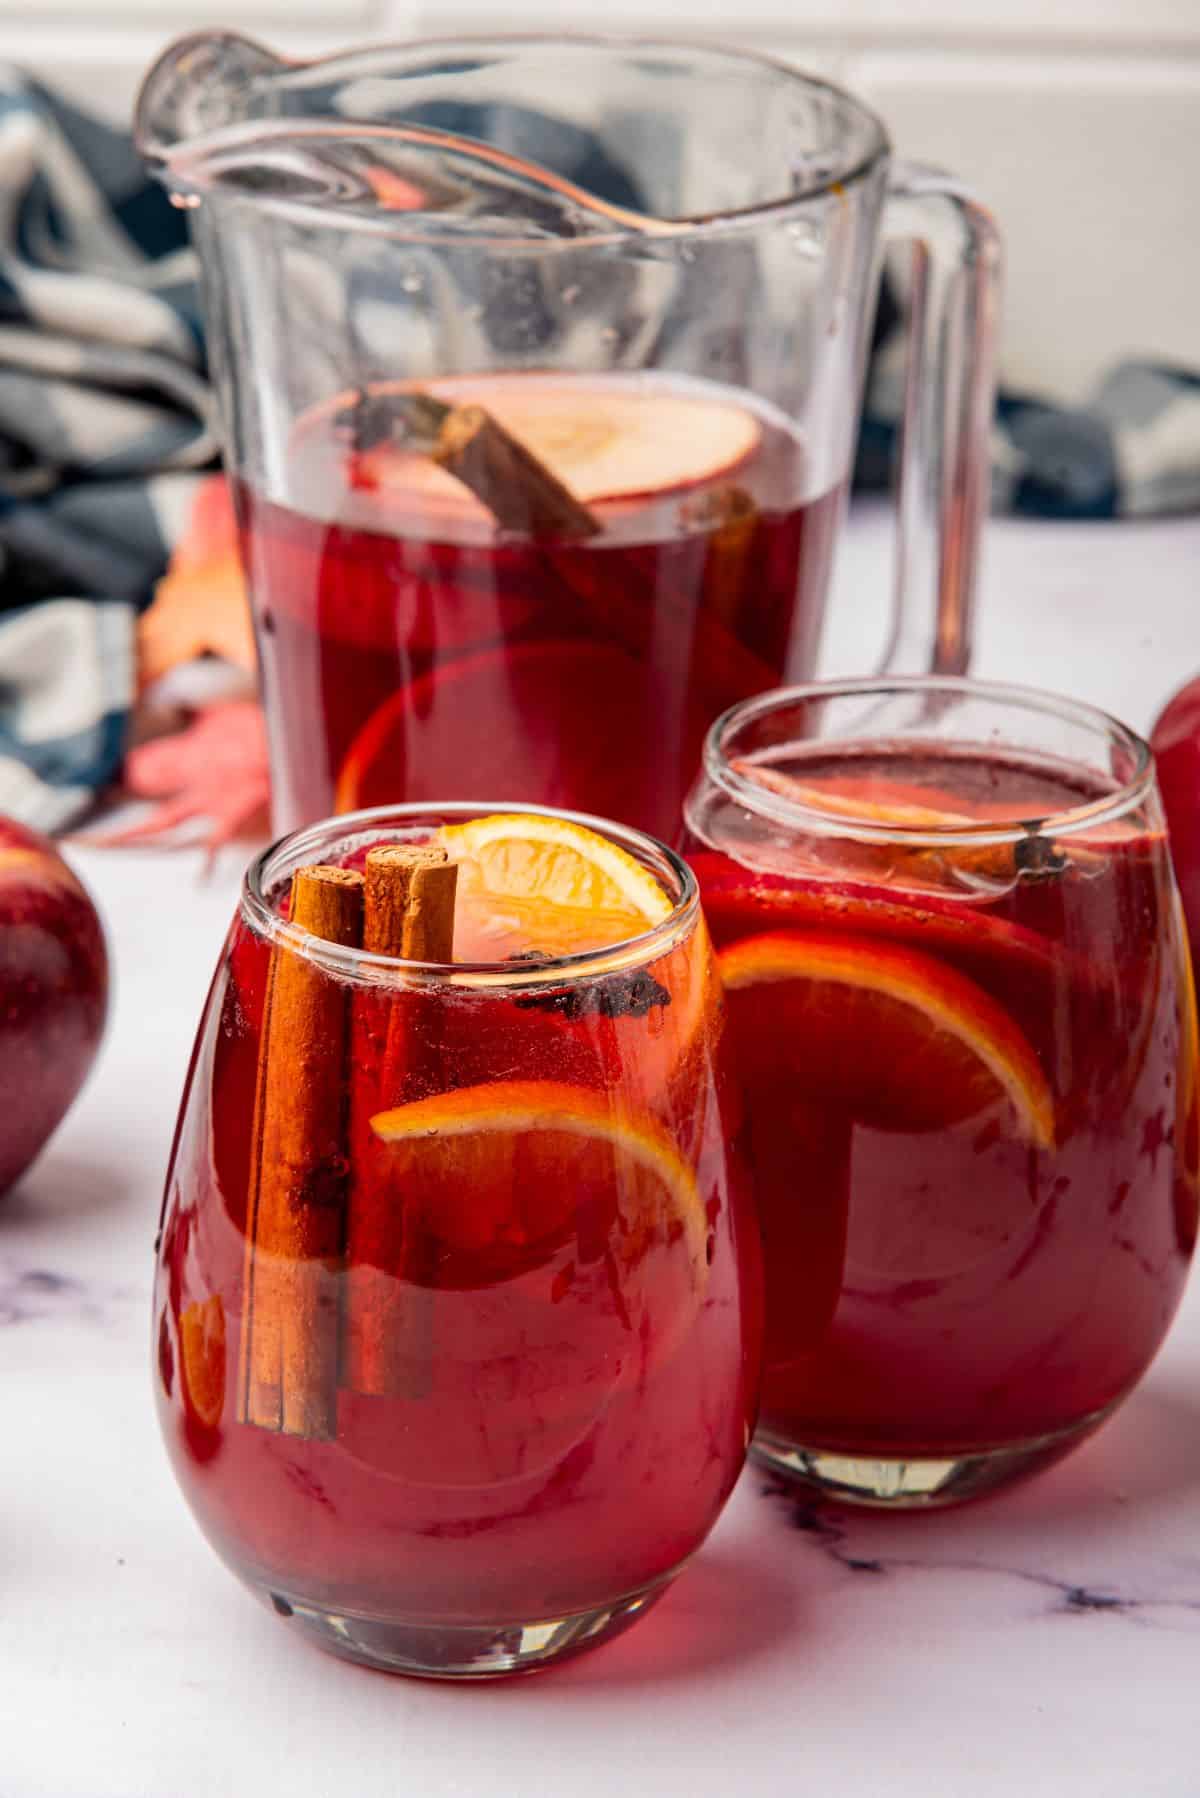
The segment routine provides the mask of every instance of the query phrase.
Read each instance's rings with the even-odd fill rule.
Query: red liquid
[[[1160,818],[1147,812],[1057,843],[1066,860],[1016,869],[1012,848],[927,852],[814,838],[771,850],[764,823],[719,801],[697,822],[695,865],[724,975],[750,1103],[753,1166],[767,1268],[767,1332],[761,1429],[765,1443],[896,1459],[964,1454],[1068,1432],[1098,1420],[1145,1372],[1176,1308],[1196,1237],[1198,1164],[1195,1025]],[[958,756],[903,753],[793,761],[791,771],[813,789],[976,816],[1037,816],[1098,797],[1100,791],[1050,768]],[[851,983],[820,986],[814,968],[851,955]],[[789,967],[792,978],[737,986],[738,968]],[[955,1029],[939,1031],[938,1006],[950,1006]],[[1005,1067],[1007,1088],[981,1062]]]
[[[428,461],[386,444],[358,454],[329,411],[299,427],[285,478],[288,504],[243,485],[239,496],[243,552],[254,603],[271,740],[276,826],[283,829],[359,805],[463,798],[562,805],[620,819],[673,840],[707,724],[737,698],[812,673],[842,490],[814,492],[803,449],[780,423],[752,412],[746,396],[696,383],[525,375],[436,385],[447,399],[543,387],[553,400],[574,388],[585,427],[598,404],[632,410],[639,442],[609,460],[630,479],[652,483],[659,464],[664,485],[588,500],[600,532],[576,542],[501,533],[478,500],[444,474],[431,487]],[[700,448],[688,479],[687,427],[664,411],[663,443],[655,442],[655,395],[669,401],[714,394],[753,429],[737,438],[728,467]]]
[[[408,1390],[374,1397],[352,1389],[345,1333],[334,1441],[276,1433],[238,1420],[238,1366],[244,1318],[247,1191],[268,949],[239,923],[210,997],[169,1179],[156,1294],[157,1386],[164,1431],[180,1482],[210,1540],[231,1567],[261,1590],[337,1611],[434,1623],[522,1622],[571,1614],[653,1586],[674,1572],[709,1531],[739,1472],[753,1419],[758,1353],[757,1238],[728,1175],[728,1117],[706,936],[695,934],[646,970],[672,997],[642,1016],[607,1017],[601,1004],[579,1017],[480,991],[356,994],[348,1098],[352,1114],[353,1204],[417,1206],[422,1252],[382,1274],[410,1327]],[[543,1128],[510,1149],[449,1148],[424,1180],[373,1135],[366,1119],[381,1107],[513,1079],[552,1082],[649,1120],[692,1181],[698,1211],[638,1210],[647,1188],[632,1161],[564,1161]],[[396,1019],[429,1052],[387,1087],[384,1044]],[[328,1274],[329,1302],[347,1307],[364,1265]],[[210,1328],[207,1353],[187,1345],[200,1320]]]

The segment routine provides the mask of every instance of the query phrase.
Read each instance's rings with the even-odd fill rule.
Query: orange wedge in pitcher
[[[495,793],[515,801],[532,798],[613,816],[636,814],[653,788],[645,769],[653,767],[661,694],[653,672],[620,647],[606,642],[564,639],[493,646],[446,663],[401,686],[366,719],[344,756],[335,787],[334,810],[342,812],[398,800],[439,802],[449,793]],[[513,729],[513,718],[536,720],[536,730]],[[608,747],[615,740],[624,751],[615,762]]]
[[[742,940],[721,953],[719,962],[751,1088],[784,1081],[808,1098],[842,1105],[864,1124],[895,1131],[933,1130],[982,1114],[999,1103],[1011,1105],[1026,1141],[1043,1149],[1054,1145],[1055,1127],[1052,1093],[1032,1046],[1005,1009],[976,983],[933,958],[906,946],[833,933],[775,931]]]

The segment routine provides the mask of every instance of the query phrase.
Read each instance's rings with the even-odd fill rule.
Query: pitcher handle
[[[964,674],[970,661],[980,533],[990,485],[990,432],[994,394],[994,357],[1001,283],[1001,244],[990,214],[954,179],[942,171],[914,164],[897,164],[892,173],[884,224],[886,243],[909,240],[914,248],[898,498],[897,546],[892,629],[881,670]],[[933,594],[932,648],[915,623],[920,591]]]

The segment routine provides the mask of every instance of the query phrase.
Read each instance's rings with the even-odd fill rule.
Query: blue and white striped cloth
[[[195,280],[185,218],[146,175],[127,138],[91,120],[15,71],[0,69],[0,810],[49,831],[68,827],[119,773],[136,684],[135,625],[189,512],[197,472],[216,454]],[[1052,517],[1106,518],[1200,507],[1200,375],[1143,361],[1119,367],[1081,412],[1011,395],[1002,396],[994,432],[994,503],[998,509]],[[892,461],[899,330],[880,330],[856,472],[861,487],[885,484]]]
[[[119,772],[135,683],[134,623],[183,524],[199,470],[213,462],[215,446],[191,251],[185,221],[146,174],[126,135],[99,125],[14,71],[0,71],[0,810],[46,830],[71,824]]]

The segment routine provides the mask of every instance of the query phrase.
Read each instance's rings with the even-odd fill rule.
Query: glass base
[[[375,1670],[435,1679],[485,1679],[535,1671],[605,1642],[625,1630],[663,1595],[671,1583],[670,1577],[642,1591],[593,1610],[520,1624],[456,1625],[406,1621],[327,1610],[268,1587],[254,1586],[256,1594],[322,1649]]]
[[[948,1506],[970,1500],[1052,1464],[1094,1431],[1109,1413],[1110,1407],[1058,1432],[980,1451],[942,1457],[893,1459],[856,1457],[837,1450],[795,1445],[762,1430],[755,1436],[751,1452],[755,1461],[825,1499],[842,1504],[883,1509],[922,1509]]]

